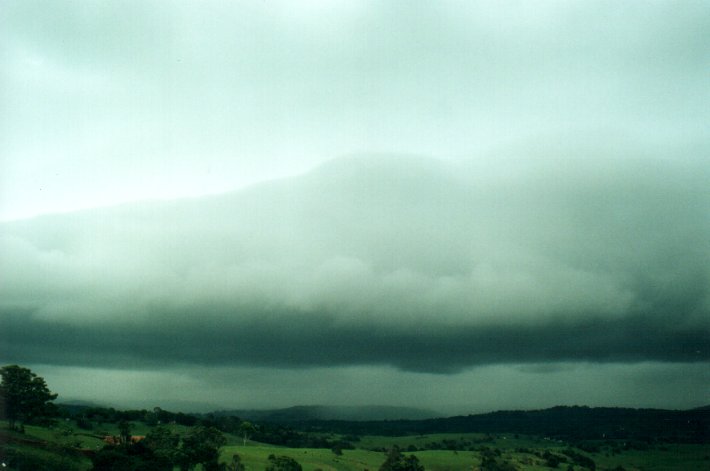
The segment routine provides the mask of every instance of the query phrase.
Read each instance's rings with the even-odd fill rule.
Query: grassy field
[[[247,470],[263,470],[268,463],[268,456],[272,454],[289,456],[299,462],[305,471],[361,471],[366,470],[377,471],[386,458],[385,453],[359,449],[353,450],[343,450],[343,455],[335,455],[332,451],[323,449],[296,449],[265,446],[229,446],[223,448],[221,454],[222,461],[229,463],[233,455],[238,453]],[[477,453],[469,453],[432,450],[414,453],[427,470],[461,470],[472,469],[480,463]]]
[[[481,463],[481,446],[499,453],[498,460],[512,464],[521,471],[539,471],[555,469],[581,471],[585,468],[563,453],[571,449],[568,445],[535,437],[492,437],[481,434],[434,434],[436,435],[393,437],[365,436],[357,444],[358,450],[343,450],[343,455],[337,455],[330,450],[320,449],[295,449],[256,444],[245,446],[226,446],[221,451],[221,460],[229,464],[234,454],[238,454],[248,470],[263,470],[268,463],[268,456],[272,454],[289,456],[299,462],[305,471],[323,470],[354,471],[377,470],[387,457],[383,451],[370,451],[374,448],[388,448],[395,445],[403,449],[405,454],[414,454],[427,471],[477,470]],[[603,447],[596,453],[572,450],[593,460],[597,470],[611,470],[620,467],[628,471],[642,471],[703,470],[710,469],[710,447],[706,445],[669,444],[644,450],[626,450],[614,452]],[[446,441],[459,443],[472,442],[474,450],[428,450],[406,451],[411,446],[422,448],[429,444],[442,443]],[[544,457],[544,452],[549,452],[563,459],[556,468],[552,468]]]
[[[252,442],[243,447],[241,438],[227,434],[227,445],[220,450],[221,461],[229,464],[236,453],[249,471],[266,469],[269,455],[284,455],[293,458],[307,471],[377,471],[386,458],[385,450],[397,445],[407,455],[414,454],[427,471],[477,470],[485,452],[494,455],[498,461],[512,464],[519,471],[568,470],[580,471],[584,469],[570,454],[576,453],[594,461],[597,470],[613,470],[620,466],[627,471],[710,470],[710,447],[706,445],[666,444],[651,446],[644,450],[623,447],[624,443],[601,443],[593,453],[585,452],[567,444],[542,438],[512,435],[460,434],[436,434],[398,437],[364,436],[354,443],[357,449],[343,450],[341,456],[328,449],[298,448],[287,448]],[[8,431],[5,423],[0,423],[0,457],[20,453],[37,464],[33,469],[43,470],[41,463],[52,463],[54,469],[85,471],[91,468],[91,461],[77,450],[97,450],[104,446],[102,435],[119,433],[115,425],[96,425],[93,432],[79,429],[73,421],[63,421],[50,428],[26,425],[24,434]],[[137,421],[132,426],[133,435],[145,435],[151,428]],[[184,434],[190,428],[177,425],[170,425],[174,432]],[[551,455],[561,460],[553,469],[547,459]]]
[[[385,459],[385,453],[362,450],[344,450],[342,455],[338,456],[329,450],[317,449],[295,449],[264,446],[227,446],[222,449],[221,460],[228,463],[234,454],[238,454],[248,470],[263,470],[268,463],[268,456],[272,454],[292,457],[302,465],[304,471],[350,471],[377,470]],[[626,471],[699,470],[710,469],[710,461],[706,458],[707,448],[699,445],[675,445],[666,450],[651,450],[640,452],[626,452],[605,458],[604,454],[587,454],[595,461],[597,470],[610,470],[622,466]],[[429,450],[413,452],[425,469],[434,471],[477,470],[481,463],[480,452]],[[562,463],[554,469],[546,465],[545,460],[533,454],[511,451],[501,453],[501,459],[512,464],[521,471],[549,471],[553,469],[567,470],[570,464],[575,471],[586,469],[581,466],[570,463]]]

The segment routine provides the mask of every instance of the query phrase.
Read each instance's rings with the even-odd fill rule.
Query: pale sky
[[[607,139],[636,140],[648,146],[707,144],[708,102],[708,7],[705,1],[454,2],[282,1],[225,2],[156,1],[1,1],[0,18],[0,219],[8,219],[148,198],[168,198],[222,192],[270,178],[299,174],[330,158],[360,152],[409,153],[445,158],[484,158],[489,151],[544,137],[558,141]]]
[[[567,404],[691,407],[710,403],[710,74],[710,7],[706,1],[406,1],[169,1],[44,2],[0,0],[0,222],[0,361],[32,365],[61,396],[126,405],[186,407],[195,400],[221,407],[262,407],[304,404],[393,404],[460,412]]]

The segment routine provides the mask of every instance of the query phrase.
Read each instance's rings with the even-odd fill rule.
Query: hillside
[[[436,412],[417,408],[385,406],[295,406],[290,408],[258,410],[228,410],[215,412],[215,416],[235,416],[242,419],[255,421],[287,424],[308,421],[366,421],[389,420],[419,420],[433,418],[439,416]]]
[[[238,432],[242,421],[231,416],[192,416],[164,411],[128,411],[74,406],[64,410],[65,417],[51,426],[27,426],[24,433],[5,430],[6,424],[0,422],[0,459],[9,470],[86,471],[92,469],[92,460],[100,453],[118,453],[121,446],[136,447],[136,453],[146,453],[140,445],[106,445],[103,439],[106,434],[116,435],[120,431],[115,421],[129,420],[134,435],[145,436],[156,430],[155,418],[166,419],[171,433],[185,437],[201,426],[218,427],[226,440],[219,450],[219,461],[228,467],[240,463],[252,470],[266,469],[275,457],[286,457],[299,463],[303,470],[359,471],[379,468],[393,447],[398,447],[405,456],[414,456],[427,471],[448,471],[475,468],[538,471],[558,468],[579,471],[591,470],[676,471],[704,468],[708,461],[708,428],[710,412],[705,408],[683,411],[609,408],[561,407],[535,411],[504,411],[468,416],[421,420],[369,421],[318,421],[290,422],[289,426],[256,422],[253,436],[245,438]],[[303,415],[327,412],[328,408],[296,407],[280,411],[287,420]],[[284,438],[302,445],[286,445],[277,441]],[[193,423],[189,427],[178,422]],[[609,436],[604,430],[615,432]]]
[[[682,411],[651,409],[568,407],[561,406],[548,409],[528,411],[500,411],[483,414],[421,420],[404,420],[357,422],[339,421],[305,421],[293,425],[307,429],[328,430],[340,433],[361,434],[373,434],[393,436],[415,434],[444,433],[515,433],[544,436],[567,440],[594,440],[617,439],[661,440],[690,443],[707,443],[710,439],[710,409],[704,408]]]

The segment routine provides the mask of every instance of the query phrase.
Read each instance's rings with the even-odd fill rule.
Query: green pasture
[[[568,457],[555,468],[548,467],[542,457],[545,450],[563,457],[563,451],[570,448],[568,444],[536,437],[501,434],[497,435],[471,434],[432,434],[397,437],[365,436],[353,443],[358,449],[343,450],[341,456],[328,449],[287,448],[250,441],[243,447],[241,437],[225,434],[228,443],[220,451],[220,460],[228,464],[237,453],[248,471],[261,471],[267,467],[269,454],[293,457],[306,471],[376,471],[386,459],[386,453],[372,449],[387,449],[397,445],[405,455],[414,454],[427,471],[475,470],[481,463],[481,451],[483,447],[495,451],[498,459],[513,464],[519,471],[548,471],[552,469],[567,470],[571,463],[573,471],[582,471],[581,467],[573,464]],[[71,421],[61,421],[52,427],[26,426],[23,434],[7,430],[7,423],[0,422],[0,448],[10,453],[20,452],[37,458],[37,462],[46,461],[67,464],[63,469],[85,471],[91,468],[89,459],[70,453],[72,449],[98,449],[104,446],[102,435],[119,434],[115,424],[104,424],[89,431],[80,429]],[[574,450],[593,459],[599,471],[610,470],[620,466],[629,471],[710,470],[710,445],[656,444],[644,450],[624,449],[623,442],[611,445],[603,443],[595,454]],[[136,421],[131,428],[132,435],[146,435],[152,427]],[[458,450],[426,449],[433,444],[448,444],[457,446]],[[166,425],[176,433],[186,434],[190,428],[178,425]]]
[[[384,452],[367,450],[363,448],[387,448],[395,445],[405,450],[410,445],[420,446],[424,443],[448,440],[468,440],[474,438],[487,438],[481,434],[433,434],[424,436],[386,437],[367,436],[355,445],[362,448],[352,450],[343,450],[343,455],[337,455],[330,450],[322,449],[298,449],[256,444],[245,446],[224,446],[221,451],[221,461],[228,463],[232,461],[232,456],[238,454],[248,471],[264,470],[268,464],[268,456],[272,454],[289,456],[299,462],[305,471],[377,471],[386,458]],[[682,445],[678,444],[641,450],[623,451],[613,454],[603,450],[598,453],[588,453],[575,450],[595,460],[597,471],[610,470],[620,466],[629,471],[673,471],[710,469],[710,447],[702,445]],[[562,454],[563,450],[568,449],[566,445],[536,437],[512,438],[501,436],[479,445],[498,450],[500,454],[499,459],[512,464],[521,471],[549,471],[553,469],[566,470],[571,464],[574,471],[584,470]],[[427,471],[456,471],[477,469],[481,462],[481,455],[479,451],[425,450],[402,453],[415,455]],[[556,468],[547,467],[544,459],[537,455],[549,451],[566,459]]]
[[[263,470],[268,464],[268,456],[272,454],[289,456],[297,461],[303,467],[304,471],[313,471],[319,469],[326,471],[361,471],[365,469],[376,471],[385,459],[385,454],[361,450],[344,450],[342,455],[337,455],[330,450],[324,449],[297,449],[258,445],[254,446],[226,446],[221,449],[221,461],[228,463],[232,461],[232,456],[238,454],[247,470]]]
[[[612,468],[620,464],[628,470],[633,469],[642,469],[646,471],[683,470],[710,470],[710,444],[702,445],[675,444],[661,445],[647,450],[630,450],[615,454],[603,452],[592,455],[597,464],[597,469]]]
[[[230,463],[234,454],[238,454],[247,471],[263,470],[268,464],[268,456],[272,454],[289,456],[299,462],[305,471],[361,471],[365,470],[374,471],[378,470],[386,458],[385,453],[360,449],[352,450],[343,450],[343,455],[335,455],[332,451],[323,449],[297,449],[266,446],[226,446],[221,451],[221,461]],[[406,455],[414,454],[427,471],[450,471],[473,470],[481,464],[480,454],[476,452],[439,450],[426,450],[428,451],[405,452]],[[513,463],[521,470],[534,471],[551,470],[543,464],[539,458],[534,463],[525,464],[528,457],[517,453],[505,453],[502,457]]]
[[[442,433],[438,434],[413,435],[397,437],[383,436],[363,436],[354,444],[357,448],[368,449],[390,448],[396,446],[405,451],[412,446],[419,450],[440,447],[447,444],[454,444],[459,450],[477,449],[483,446],[494,447],[504,449],[524,447],[555,446],[564,446],[555,442],[547,441],[537,437],[522,436],[515,434],[508,435],[504,434],[496,435],[477,433]]]

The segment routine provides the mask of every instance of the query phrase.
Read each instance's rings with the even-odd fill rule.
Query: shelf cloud
[[[165,399],[184,406],[196,396],[221,407],[272,406],[324,403],[390,404],[465,412],[498,407],[528,408],[567,404],[692,407],[710,403],[710,162],[708,158],[710,15],[708,1],[397,1],[260,2],[127,0],[119,2],[4,0],[0,22],[0,362],[30,365],[63,396],[125,404]]]
[[[710,360],[709,283],[710,195],[705,188],[710,175],[709,167],[697,160],[621,161],[577,161],[561,171],[553,159],[533,165],[503,159],[504,171],[487,171],[426,158],[361,156],[336,160],[300,177],[283,179],[221,196],[106,208],[3,224],[0,258],[11,274],[0,287],[4,354],[11,359],[84,366],[229,365],[300,367],[386,365],[404,370],[445,373],[485,364],[564,362],[697,362]]]

